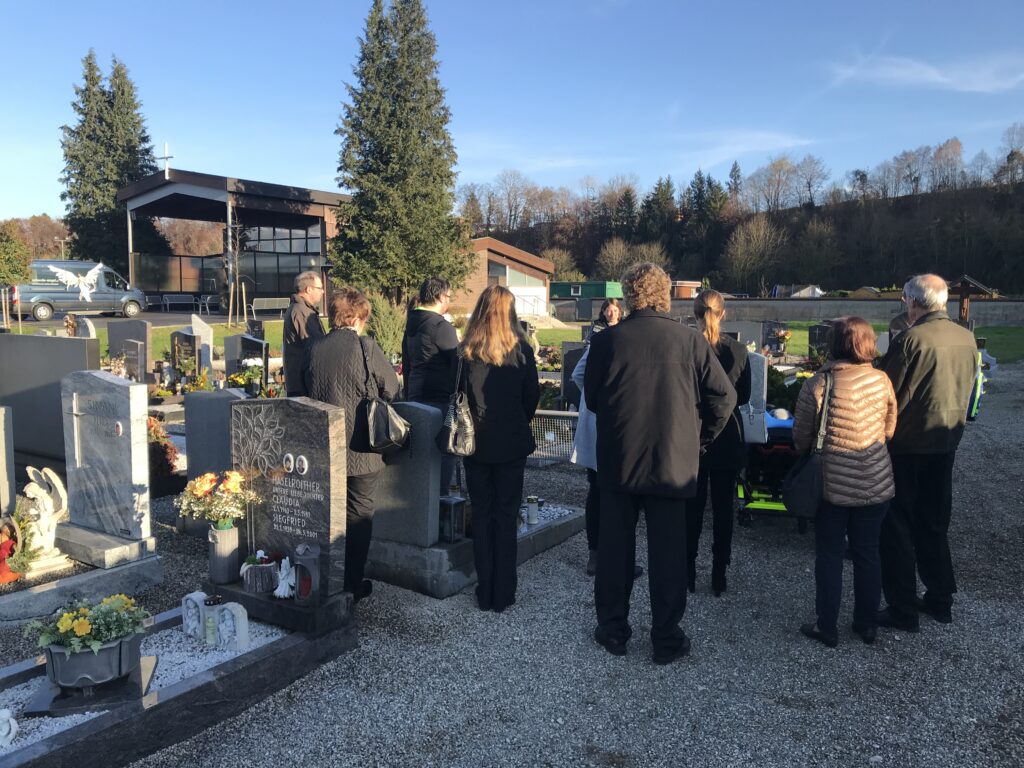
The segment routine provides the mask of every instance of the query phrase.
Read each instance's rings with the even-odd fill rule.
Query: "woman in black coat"
[[[476,592],[480,609],[501,612],[515,602],[517,553],[516,535],[522,496],[526,459],[536,447],[530,424],[539,402],[539,381],[533,350],[522,334],[515,314],[513,293],[501,286],[490,286],[481,294],[467,327],[460,353],[463,359],[462,377],[458,384],[467,394],[476,434],[476,449],[473,455],[464,459],[467,485],[473,509],[473,549],[478,582]]]
[[[372,393],[390,402],[398,393],[400,385],[394,369],[374,340],[361,335],[370,316],[371,306],[364,294],[355,288],[343,287],[336,290],[331,303],[331,332],[325,337],[314,342],[307,352],[305,372],[306,390],[311,398],[343,407],[345,411],[347,490],[344,590],[352,593],[356,603],[372,592],[372,582],[363,578],[371,538],[374,497],[380,472],[384,465],[382,456],[370,451],[365,398]]]
[[[745,462],[743,436],[738,411],[734,410],[724,429],[706,450],[700,461],[696,495],[687,502],[688,587],[691,593],[695,591],[696,561],[708,492],[710,486],[713,515],[713,541],[712,590],[716,597],[727,589],[726,570],[731,560],[731,545],[733,530],[733,498],[737,474]],[[694,313],[700,329],[708,341],[736,391],[736,407],[748,403],[751,391],[751,378],[746,347],[736,340],[720,334],[720,325],[725,315],[725,303],[722,294],[713,290],[704,290],[694,301]]]

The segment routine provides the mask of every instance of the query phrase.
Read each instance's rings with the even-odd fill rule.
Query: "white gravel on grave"
[[[184,633],[179,625],[146,637],[141,644],[142,655],[157,656],[158,661],[149,692],[168,687],[189,677],[237,657],[242,652],[226,650],[209,649],[204,643]],[[6,747],[0,746],[0,756],[9,753],[85,722],[103,713],[102,711],[56,717],[22,718],[22,711],[43,681],[42,677],[33,679],[0,692],[0,709],[10,709],[18,723],[19,731],[13,743]],[[278,627],[257,622],[249,622],[250,651],[284,636],[289,632]]]

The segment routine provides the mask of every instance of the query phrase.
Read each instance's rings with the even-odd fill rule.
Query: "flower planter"
[[[238,580],[240,567],[239,560],[239,532],[237,528],[221,529],[211,525],[209,532],[209,579],[214,584],[228,584]]]
[[[88,649],[77,653],[66,654],[64,646],[50,645],[45,648],[46,666],[46,674],[53,683],[65,688],[88,688],[127,676],[139,666],[141,659],[140,647],[143,634],[135,634],[126,638],[122,638],[103,644],[96,653]]]

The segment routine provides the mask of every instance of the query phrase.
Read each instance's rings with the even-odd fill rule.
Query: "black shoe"
[[[689,638],[684,635],[681,642],[678,647],[673,650],[666,653],[660,653],[655,651],[652,657],[653,663],[657,665],[666,665],[680,658],[687,656],[691,649],[691,642]]]
[[[855,623],[852,626],[853,632],[859,636],[865,644],[871,645],[875,642],[877,634],[877,629],[873,626],[862,627]]]
[[[627,652],[627,643],[628,641],[610,637],[598,626],[594,632],[594,639],[600,645],[609,653],[615,656],[624,656]]]
[[[916,598],[916,603],[919,611],[924,613],[936,621],[943,624],[952,624],[951,608],[939,608],[929,603],[925,600],[921,598]]]
[[[507,608],[512,605],[516,603],[515,596],[509,602],[505,603],[494,603],[491,610],[496,613],[501,613]]]
[[[877,626],[889,628],[910,633],[919,633],[919,621],[916,617],[912,618],[904,618],[892,613],[890,607],[879,611],[877,618]]]
[[[597,550],[589,550],[588,560],[586,567],[586,574],[593,577],[596,573],[597,567]]]
[[[720,597],[722,593],[727,592],[727,581],[724,568],[720,572],[717,569],[712,572],[712,590],[715,597]]]
[[[836,648],[838,644],[838,636],[834,633],[830,634],[822,631],[817,627],[816,623],[807,623],[800,626],[801,633],[810,638],[818,641],[830,648]]]

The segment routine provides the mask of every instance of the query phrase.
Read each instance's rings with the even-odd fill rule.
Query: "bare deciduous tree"
[[[764,277],[776,261],[781,250],[786,242],[785,233],[773,225],[766,215],[758,214],[738,225],[729,238],[723,260],[724,270],[731,282],[738,290],[748,292],[764,283]]]
[[[821,158],[808,154],[800,162],[796,164],[795,171],[796,176],[799,181],[799,190],[798,195],[800,203],[807,203],[813,206],[830,178],[830,171]]]

